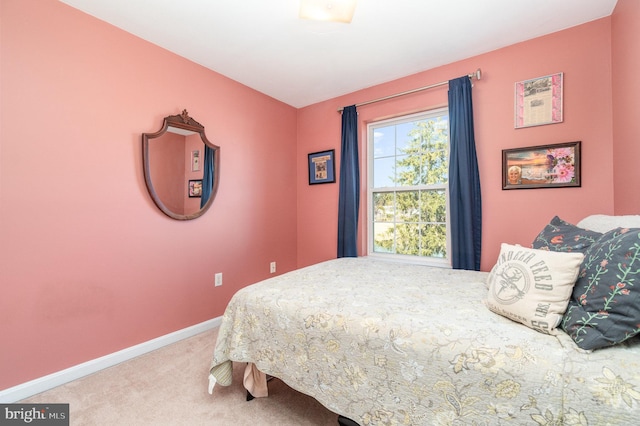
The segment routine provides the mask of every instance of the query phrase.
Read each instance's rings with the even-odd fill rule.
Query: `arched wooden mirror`
[[[212,204],[218,189],[220,170],[220,147],[213,144],[206,137],[204,127],[188,115],[187,109],[180,114],[165,117],[162,128],[156,133],[142,133],[143,151],[143,163],[146,186],[154,202],[162,212],[173,219],[182,220],[194,219],[204,214]]]

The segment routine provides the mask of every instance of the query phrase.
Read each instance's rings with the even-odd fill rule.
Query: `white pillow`
[[[497,262],[488,277],[489,288],[486,305],[492,311],[545,334],[557,334],[557,328],[567,307],[584,255],[576,252],[556,252],[535,249],[503,243]]]
[[[603,233],[607,232],[616,228],[640,228],[640,215],[622,215],[616,216],[612,215],[594,214],[586,217],[579,222],[578,222],[577,226],[581,228]]]

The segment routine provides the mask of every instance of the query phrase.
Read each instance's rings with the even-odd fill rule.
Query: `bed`
[[[575,342],[584,336],[584,325],[577,337],[563,314],[574,298],[581,301],[574,288],[587,259],[602,264],[590,250],[606,232],[604,228],[589,234],[590,244],[572,238],[578,228],[585,235],[585,226],[610,227],[609,218],[571,224],[571,244],[568,230],[550,222],[535,240],[545,240],[548,247],[524,248],[515,245],[511,250],[559,253],[564,251],[580,257],[579,269],[568,291],[568,300],[559,313],[546,309],[548,328],[538,326],[546,322],[535,319],[536,326],[527,325],[527,316],[505,313],[491,305],[492,282],[502,283],[503,287],[493,292],[503,296],[505,271],[499,269],[499,260],[491,273],[446,269],[398,263],[367,257],[335,259],[293,271],[241,289],[234,295],[224,314],[211,364],[210,385],[230,385],[233,362],[246,363],[245,386],[256,396],[267,396],[266,375],[278,378],[291,387],[316,399],[330,410],[361,425],[497,425],[501,424],[578,425],[624,425],[637,423],[640,413],[640,339],[634,335],[597,349],[583,349]],[[566,245],[559,247],[558,232],[564,232]],[[639,215],[624,223],[640,224]],[[533,315],[540,315],[540,302]]]

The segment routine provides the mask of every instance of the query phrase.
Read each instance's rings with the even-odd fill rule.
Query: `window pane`
[[[446,198],[444,190],[434,190],[432,191],[421,191],[420,196],[420,204],[423,221],[432,223],[437,222],[443,223],[446,222]]]
[[[394,242],[395,228],[392,223],[383,223],[375,222],[374,225],[374,234],[373,251],[380,253],[394,253]]]
[[[421,160],[419,156],[404,155],[396,157],[396,182],[397,186],[414,186],[420,184],[421,168],[422,170]]]
[[[420,219],[419,192],[417,191],[408,191],[406,192],[398,192],[396,198],[396,222],[418,222]]]
[[[373,161],[374,183],[374,187],[378,188],[387,187],[391,187],[395,186],[394,181],[395,178],[394,175],[395,157],[383,157],[385,158],[374,159]]]
[[[420,255],[420,226],[416,223],[404,223],[396,225],[396,251],[398,254],[411,255]]]
[[[446,257],[446,226],[443,224],[439,225],[425,225],[421,231],[421,246],[420,255],[422,256],[437,257],[442,258]]]
[[[394,215],[394,193],[373,193],[373,217],[376,222],[392,222]]]
[[[447,182],[448,178],[448,152],[444,148],[427,152],[423,158],[424,170],[426,175],[424,179],[424,184],[439,184]]]
[[[399,124],[395,126],[396,132],[396,154],[399,155],[404,154],[411,144],[412,136],[412,131],[414,130],[415,126],[413,122]]]
[[[374,158],[377,158],[389,156],[393,156],[395,153],[395,126],[389,126],[387,127],[382,127],[374,129],[374,147],[373,152]]]

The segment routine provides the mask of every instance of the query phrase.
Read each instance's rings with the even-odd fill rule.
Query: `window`
[[[448,266],[449,233],[447,224],[448,214],[448,186],[449,120],[447,107],[427,112],[368,124],[368,142],[369,176],[368,201],[369,217],[368,228],[369,254],[435,265]]]

